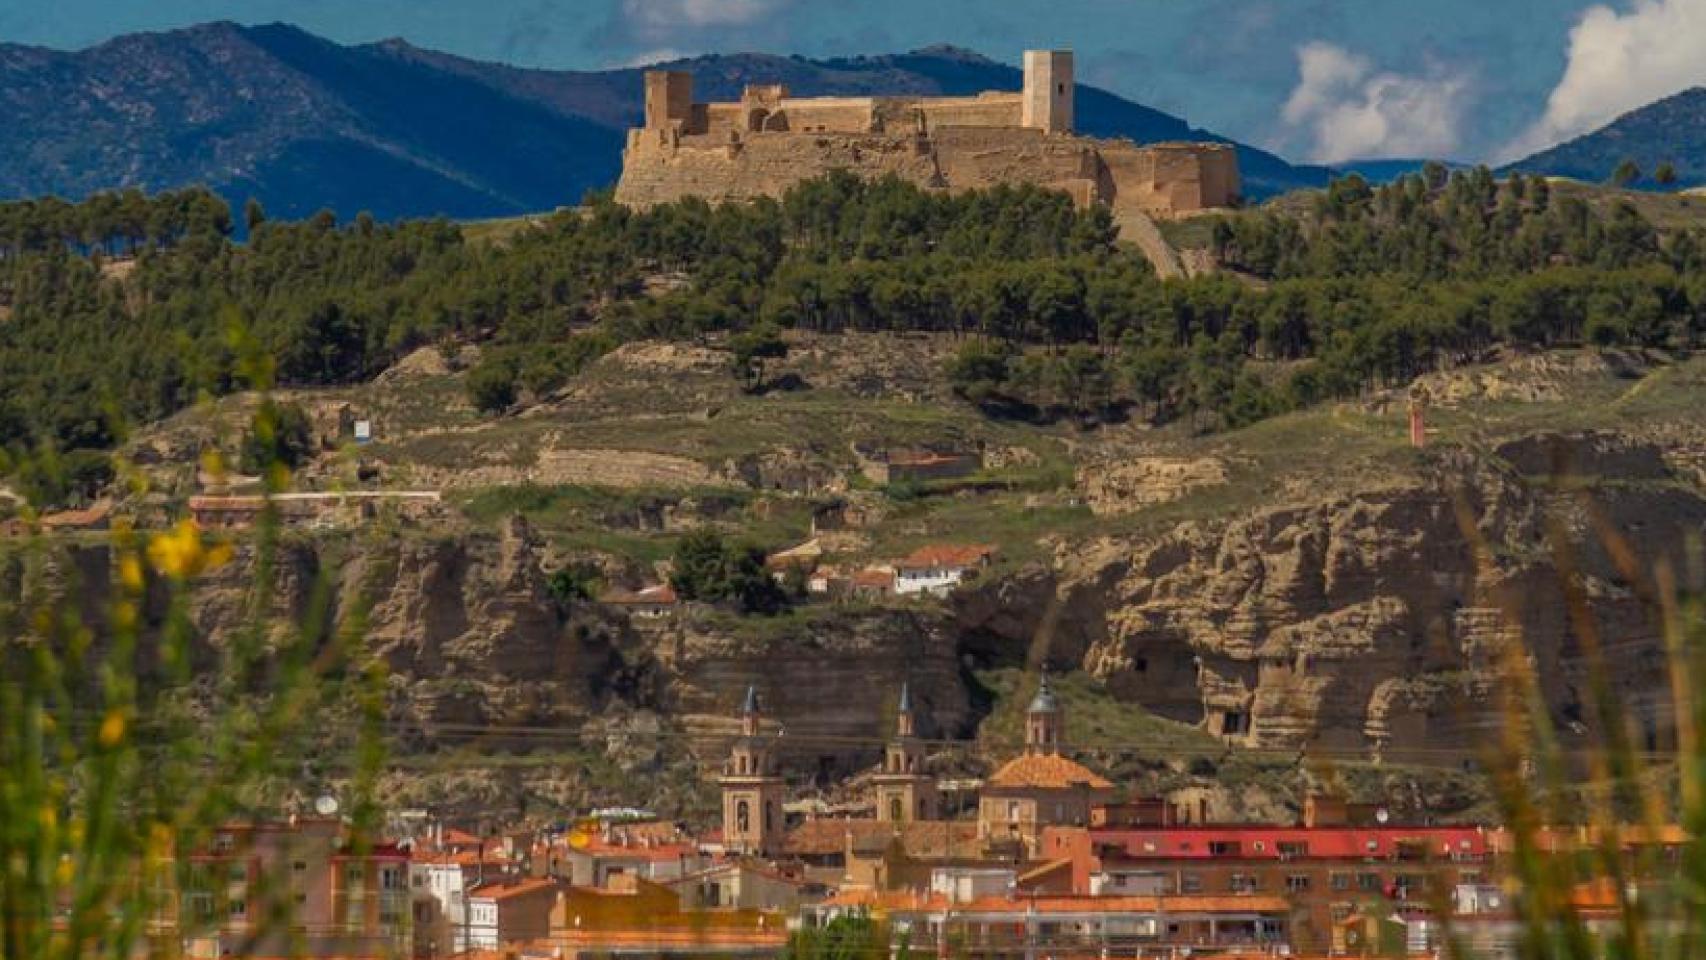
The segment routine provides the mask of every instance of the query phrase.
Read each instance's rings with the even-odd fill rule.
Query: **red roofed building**
[[[912,595],[923,594],[940,596],[948,593],[977,571],[989,566],[995,556],[996,548],[989,545],[930,545],[918,549],[896,565],[895,592],[900,595]]]
[[[301,818],[288,821],[227,824],[212,832],[206,847],[185,853],[188,865],[178,898],[185,957],[212,958],[232,955],[372,958],[402,956],[412,947],[408,852],[388,843],[359,843],[341,821],[328,818]],[[281,909],[289,919],[284,923],[272,921]]]
[[[543,939],[550,935],[551,915],[563,886],[559,881],[549,878],[517,878],[474,887],[467,892],[468,911],[466,944],[471,949],[488,949],[520,941]]]
[[[1113,786],[1108,780],[1060,753],[1064,722],[1064,711],[1045,673],[1026,714],[1026,752],[1002,766],[986,782],[980,796],[978,821],[980,837],[993,847],[1006,847],[1030,860],[1042,857],[1037,846],[1042,828],[1053,825],[1088,826],[1092,810],[1111,799]]]
[[[1244,896],[1282,896],[1298,910],[1291,931],[1294,947],[1305,952],[1331,949],[1334,927],[1367,901],[1390,902],[1395,909],[1425,910],[1428,892],[1487,882],[1491,848],[1489,832],[1478,828],[1386,825],[1281,827],[1248,825],[1111,828],[1047,827],[1042,833],[1039,855],[1072,861],[1072,890],[1082,894]]]
[[[628,875],[655,882],[669,881],[704,868],[708,863],[696,844],[683,841],[655,841],[647,837],[628,837],[614,830],[610,837],[600,837],[579,845],[569,845],[561,854],[569,881],[578,886],[607,887],[614,876]]]
[[[867,598],[889,596],[896,592],[897,575],[894,569],[883,567],[868,567],[857,571],[850,577],[849,592],[854,598]]]

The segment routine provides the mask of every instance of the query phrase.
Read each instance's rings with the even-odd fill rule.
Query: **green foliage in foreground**
[[[328,762],[346,771],[343,792],[356,853],[378,837],[380,812],[372,797],[384,750],[376,734],[384,709],[383,673],[361,653],[364,614],[352,609],[333,623],[329,574],[315,584],[305,608],[284,619],[271,601],[278,572],[276,528],[268,524],[240,556],[187,523],[149,536],[121,527],[112,532],[110,583],[68,581],[67,563],[46,540],[11,541],[0,558],[0,774],[0,960],[78,960],[181,955],[182,939],[205,931],[175,896],[201,884],[189,853],[207,848],[213,830],[236,819],[279,817],[293,791],[331,788],[304,778],[306,769]],[[239,620],[218,650],[210,648],[192,623],[190,601],[203,575],[239,561],[253,576]],[[280,924],[294,904],[285,878],[250,878],[247,895],[257,937]],[[261,436],[279,435],[268,403],[253,428]]]

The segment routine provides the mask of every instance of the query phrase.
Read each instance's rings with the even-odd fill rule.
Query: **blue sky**
[[[1706,0],[1214,0],[0,0],[0,40],[67,48],[86,46],[123,32],[174,27],[214,19],[291,22],[339,41],[358,42],[400,35],[421,46],[530,66],[591,69],[683,54],[756,50],[817,56],[902,51],[937,42],[956,43],[1011,62],[1025,46],[1067,46],[1078,52],[1080,78],[1182,116],[1200,125],[1304,159],[1431,155],[1473,160],[1501,158],[1591,129],[1627,109],[1690,86],[1706,84]]]

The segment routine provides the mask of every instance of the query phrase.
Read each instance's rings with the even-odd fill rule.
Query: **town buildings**
[[[373,842],[353,835],[341,821],[329,818],[228,825],[214,831],[205,848],[188,852],[187,878],[178,892],[178,913],[185,955],[195,959],[233,956],[396,957],[413,950],[408,852],[394,844]]]
[[[785,814],[789,782],[780,763],[785,737],[764,715],[759,691],[749,687],[719,774],[721,829],[701,836],[640,811],[610,811],[551,827],[484,822],[474,834],[434,824],[399,842],[367,840],[334,818],[307,818],[224,828],[187,856],[189,879],[173,903],[180,920],[164,914],[149,926],[152,944],[169,944],[176,929],[185,956],[412,957],[684,957],[775,954],[792,932],[865,917],[914,951],[994,958],[1097,957],[1439,955],[1445,924],[1492,957],[1514,956],[1523,930],[1508,867],[1516,849],[1510,832],[1482,826],[1400,822],[1381,804],[1352,804],[1325,792],[1310,797],[1296,823],[1214,823],[1187,797],[1118,799],[1116,784],[1073,757],[1065,702],[1045,675],[1024,711],[1024,745],[980,783],[970,816],[950,820],[926,713],[906,685],[899,692],[892,733],[864,783],[866,803],[794,805],[797,821]],[[1538,856],[1580,861],[1582,851],[1620,844],[1627,882],[1641,884],[1678,867],[1690,838],[1678,827],[1621,831],[1543,830],[1534,838]],[[1621,899],[1602,879],[1581,884],[1564,905],[1592,928],[1614,922]],[[811,811],[870,810],[858,818]]]

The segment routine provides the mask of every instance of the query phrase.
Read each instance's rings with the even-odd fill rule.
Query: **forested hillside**
[[[1529,177],[1498,181],[1485,171],[1409,177],[1377,190],[1352,177],[1319,194],[1200,225],[1231,272],[1180,282],[1159,282],[1139,255],[1119,245],[1105,211],[1076,212],[1063,195],[1009,188],[951,197],[841,176],[802,185],[781,201],[713,208],[693,200],[637,214],[604,201],[517,230],[500,242],[472,242],[447,221],[337,223],[328,213],[300,222],[269,222],[257,204],[242,213],[252,241],[232,242],[233,215],[208,192],[102,195],[78,206],[51,201],[0,206],[0,378],[0,439],[12,452],[109,448],[126,429],[245,383],[247,354],[267,358],[268,376],[283,386],[359,383],[421,345],[483,344],[484,350],[466,385],[477,405],[494,415],[567,384],[586,363],[628,340],[724,338],[750,390],[763,391],[762,357],[783,350],[782,331],[942,331],[966,338],[949,371],[961,394],[994,416],[1023,419],[1073,417],[1089,422],[1135,416],[1211,430],[1410,379],[1443,361],[1464,362],[1498,343],[1540,347],[1579,342],[1692,350],[1706,331],[1706,244],[1697,230],[1659,229],[1627,204],[1598,208]]]

